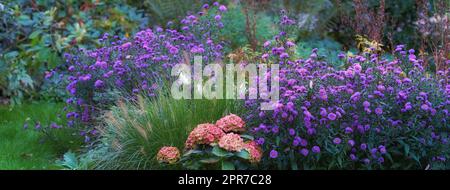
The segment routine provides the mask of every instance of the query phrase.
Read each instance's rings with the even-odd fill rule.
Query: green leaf
[[[75,154],[74,153],[69,151],[70,152],[65,153],[63,157],[63,160],[59,162],[59,164],[69,169],[73,169],[71,170],[77,169],[79,165],[78,160]]]
[[[21,25],[26,26],[32,25],[33,23],[33,22],[29,16],[27,15],[21,15],[17,18],[17,22]]]
[[[42,32],[42,30],[37,30],[33,32],[29,35],[30,40],[31,39],[33,39],[39,36]]]
[[[186,152],[183,156],[183,157],[188,156],[190,156],[192,154],[201,154],[204,152],[200,150],[190,150]]]
[[[249,135],[240,135],[242,138],[250,140],[254,140],[254,137]]]
[[[234,164],[231,162],[227,161],[223,161],[222,164],[222,170],[235,170]]]
[[[298,170],[298,166],[293,152],[290,152],[289,157],[291,158],[289,158],[291,166],[291,169],[294,170]]]
[[[226,157],[231,155],[232,154],[228,152],[221,148],[217,146],[214,146],[213,150],[212,148],[212,154],[214,154],[216,156],[222,157]]]
[[[205,164],[213,164],[218,162],[221,160],[218,158],[205,158],[207,159],[202,159],[198,161]]]
[[[237,156],[244,159],[249,160],[250,158],[250,153],[246,150],[241,150],[241,151],[236,153],[236,157]]]
[[[6,59],[12,59],[18,56],[19,54],[19,52],[17,51],[12,51],[10,52],[9,52],[4,55]]]

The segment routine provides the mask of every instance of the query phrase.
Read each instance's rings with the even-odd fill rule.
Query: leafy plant
[[[78,156],[74,153],[70,151],[63,155],[63,159],[57,161],[56,163],[66,169],[73,170],[85,170],[92,169],[92,168],[94,164],[92,159],[88,157],[80,157]]]
[[[91,48],[98,45],[97,38],[104,33],[116,34],[121,37],[126,36],[142,27],[147,21],[142,12],[119,1],[108,1],[104,2],[96,1],[59,1],[55,0],[47,1],[34,1],[16,0],[14,1],[6,1],[2,6],[0,17],[0,45],[0,58],[1,72],[7,73],[0,76],[0,96],[12,99],[11,103],[16,104],[26,97],[32,98],[39,97],[39,93],[44,82],[44,72],[55,69],[64,71],[65,67],[62,56],[63,52],[72,48]]]
[[[222,148],[217,145],[211,146],[206,146],[192,150],[188,150],[183,156],[180,161],[186,169],[191,169],[195,170],[202,169],[211,169],[234,170],[244,170],[249,169],[250,165],[248,160],[250,160],[250,153],[246,150],[242,150],[238,152],[230,152]]]

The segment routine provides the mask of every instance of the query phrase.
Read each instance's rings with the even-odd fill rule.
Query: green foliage
[[[70,149],[77,150],[78,146],[71,138],[65,138],[63,142],[69,146],[63,146],[48,139],[43,137],[42,134],[34,130],[33,120],[39,120],[42,125],[46,125],[57,119],[57,115],[63,107],[63,105],[59,104],[43,102],[39,102],[35,103],[29,103],[12,108],[0,105],[0,169],[55,169],[54,161],[65,152]],[[28,129],[24,129],[24,124],[28,123]]]
[[[313,49],[316,48],[318,49],[317,54],[328,63],[333,65],[334,67],[338,67],[342,66],[342,62],[338,59],[338,54],[342,51],[342,47],[341,44],[329,38],[323,39],[313,39],[302,41],[298,43],[297,44],[297,52],[301,58],[306,59],[310,56]]]
[[[296,1],[290,0],[283,0],[285,9],[290,10],[296,13],[299,21],[299,28],[300,26],[299,37],[300,39],[304,39],[308,37],[323,37],[327,35],[330,25],[332,25],[332,19],[336,16],[337,12],[331,0],[326,0],[310,1],[304,0]]]
[[[183,167],[189,169],[193,170],[206,169],[212,169],[233,170],[237,169],[242,170],[249,169],[251,166],[249,162],[250,158],[250,153],[244,149],[239,152],[230,152],[225,150],[221,148],[217,145],[211,146],[207,145],[202,147],[187,151],[183,156],[180,161],[183,165]]]
[[[106,33],[116,34],[121,37],[127,36],[137,30],[143,28],[147,21],[142,12],[119,1],[107,1],[103,2],[91,1],[77,1],[73,0],[65,1],[52,0],[48,1],[33,1],[17,0],[1,3],[4,7],[0,12],[0,53],[0,87],[0,96],[11,98],[13,104],[20,103],[25,96],[33,96],[33,92],[39,91],[44,81],[44,71],[51,70],[63,66],[63,52],[72,48],[91,48],[98,45],[97,39],[101,34]]]
[[[197,124],[202,123],[213,122],[230,112],[237,113],[241,111],[238,106],[238,102],[234,100],[175,100],[167,93],[162,92],[157,98],[152,100],[140,98],[137,102],[129,102],[120,104],[112,109],[104,118],[105,125],[103,129],[101,142],[93,151],[87,154],[99,155],[94,157],[98,164],[95,168],[106,169],[161,169],[162,166],[156,161],[156,155],[160,147],[165,146],[174,146],[182,150],[188,135]]]
[[[91,157],[82,157],[78,156],[74,153],[70,151],[64,154],[63,159],[57,161],[56,164],[61,166],[66,169],[73,170],[83,170],[92,169],[93,164],[94,165],[93,161]]]
[[[224,27],[221,31],[221,37],[227,41],[230,41],[232,49],[235,49],[249,44],[246,34],[246,17],[240,5],[235,5],[229,7],[228,11],[223,15],[223,19]],[[273,36],[278,33],[278,27],[274,23],[274,19],[262,12],[255,15],[256,25],[256,37],[259,42],[263,42],[269,39]]]
[[[150,17],[153,21],[157,21],[154,23],[159,23],[160,25],[164,25],[168,22],[183,16],[189,11],[193,11],[195,14],[195,10],[199,10],[202,5],[202,1],[194,0],[149,0],[141,1],[131,0],[131,2],[135,4],[139,4],[144,9],[149,12]]]

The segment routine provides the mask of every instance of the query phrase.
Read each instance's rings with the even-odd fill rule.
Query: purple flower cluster
[[[224,43],[218,39],[218,30],[223,26],[220,17],[228,9],[223,5],[218,4],[213,7],[203,5],[204,10],[196,15],[189,15],[180,21],[181,30],[173,29],[173,23],[169,22],[166,28],[158,27],[138,32],[132,39],[120,39],[116,36],[106,34],[99,40],[104,44],[100,48],[92,50],[80,50],[76,53],[64,55],[67,61],[69,74],[68,78],[69,82],[66,88],[70,95],[66,102],[73,110],[67,114],[70,126],[82,122],[79,126],[83,128],[82,134],[89,135],[94,128],[89,126],[94,122],[101,110],[104,110],[117,101],[119,97],[125,99],[133,99],[139,94],[150,97],[154,96],[158,88],[164,80],[170,80],[170,69],[173,65],[192,61],[195,56],[203,56],[203,64],[223,58]]]
[[[412,163],[419,167],[421,162],[430,162],[434,154],[449,150],[449,131],[450,87],[448,83],[450,70],[444,71],[446,78],[440,80],[428,75],[422,65],[423,61],[416,57],[413,50],[406,51],[404,46],[398,46],[393,59],[387,59],[380,55],[367,52],[352,56],[338,55],[346,67],[337,70],[317,57],[317,49],[313,50],[310,56],[304,59],[298,58],[292,48],[292,43],[289,39],[287,33],[283,31],[272,40],[264,43],[261,62],[280,64],[280,99],[274,111],[260,111],[260,102],[265,100],[248,100],[245,105],[249,108],[248,117],[249,123],[253,122],[257,127],[252,130],[259,139],[264,139],[264,148],[270,151],[271,162],[280,157],[277,165],[289,169],[287,158],[316,165],[320,160],[330,168],[340,168],[339,161],[349,163],[355,167],[375,168],[392,166],[399,163],[406,164]],[[283,15],[281,25],[293,25],[290,19]],[[417,139],[426,139],[422,147]],[[415,152],[428,152],[425,156]],[[389,164],[385,163],[389,157]]]

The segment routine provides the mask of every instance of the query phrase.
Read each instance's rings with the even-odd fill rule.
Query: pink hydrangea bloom
[[[173,164],[177,162],[180,158],[180,152],[177,147],[173,147],[165,146],[166,147],[162,147],[157,154],[157,159],[160,163]]]
[[[216,125],[207,123],[205,124],[201,124],[196,127],[189,135],[187,140],[185,144],[185,149],[191,149],[195,147],[196,145],[217,143],[221,137],[225,135],[225,134],[222,129],[218,128]]]
[[[244,148],[244,149],[248,151],[250,155],[250,160],[248,160],[252,163],[259,163],[261,160],[263,154],[262,150],[255,141],[249,141],[245,143]]]
[[[245,131],[245,123],[239,116],[232,114],[231,114],[219,119],[216,123],[217,127],[221,128],[224,132],[241,132]]]
[[[221,137],[218,144],[220,145],[218,146],[228,151],[236,152],[240,152],[244,147],[244,145],[245,145],[243,140],[240,136],[240,135],[234,133],[230,133]]]

